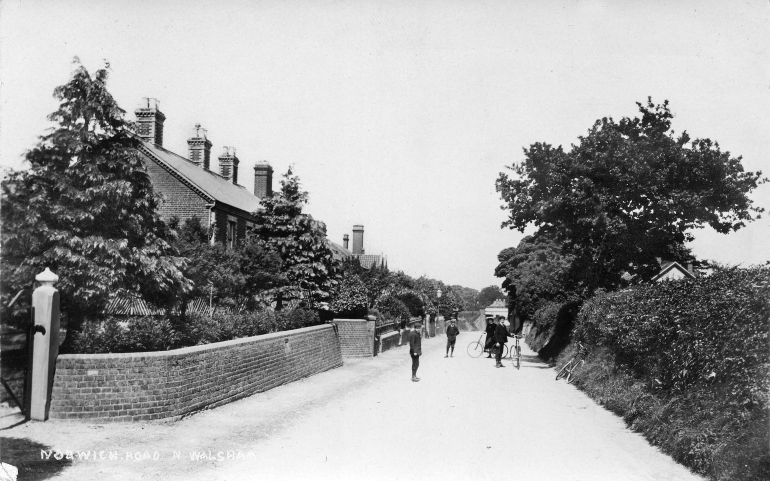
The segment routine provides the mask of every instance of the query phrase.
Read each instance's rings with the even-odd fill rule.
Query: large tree
[[[61,105],[48,118],[56,124],[25,157],[27,169],[10,173],[3,183],[2,222],[2,306],[21,289],[31,289],[35,275],[47,267],[58,274],[62,308],[76,321],[101,312],[111,295],[123,293],[137,295],[157,305],[169,304],[190,285],[180,272],[183,263],[169,243],[173,234],[157,214],[158,199],[154,193],[144,164],[138,152],[140,141],[134,136],[132,124],[124,119],[124,113],[107,90],[108,66],[91,74],[75,59],[76,67],[69,82],[55,89],[54,95]],[[29,299],[28,293],[20,298]]]
[[[573,281],[570,277],[570,270],[575,257],[566,253],[559,243],[544,235],[537,235],[524,237],[517,247],[507,248],[498,254],[499,265],[495,268],[495,276],[504,278],[503,287],[515,294],[516,312],[522,319],[529,319],[535,311],[549,302],[564,302],[576,298]]]
[[[583,288],[589,291],[596,287],[614,287],[620,284],[622,274],[627,271],[647,280],[658,270],[657,257],[669,258],[689,255],[683,244],[693,239],[692,229],[709,225],[722,234],[737,230],[756,217],[763,209],[754,206],[748,194],[762,182],[761,172],[744,172],[740,158],[721,151],[718,144],[708,139],[691,139],[686,132],[676,135],[671,129],[672,115],[666,102],[656,106],[649,99],[646,105],[638,104],[640,115],[634,118],[622,118],[618,123],[611,118],[599,119],[583,138],[568,151],[545,143],[536,143],[524,150],[524,160],[509,167],[516,176],[501,173],[495,184],[510,215],[502,226],[522,231],[533,223],[541,233],[551,235],[576,257],[572,269],[581,276]]]
[[[303,298],[313,304],[319,301],[328,301],[337,285],[339,277],[339,262],[335,260],[327,242],[325,224],[302,212],[303,206],[308,202],[308,194],[301,189],[299,180],[290,167],[281,181],[281,189],[272,196],[266,197],[261,200],[262,209],[254,213],[256,220],[255,234],[272,250],[279,254],[283,263],[283,270],[290,284],[277,290],[277,308],[282,309],[284,301]]]

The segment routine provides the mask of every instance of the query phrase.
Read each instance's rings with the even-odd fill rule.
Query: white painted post
[[[35,310],[34,322],[37,330],[34,335],[31,391],[31,401],[30,414],[32,420],[45,421],[48,417],[56,359],[58,355],[58,340],[60,323],[59,310],[59,292],[52,286],[60,278],[47,268],[43,272],[37,275],[35,279],[42,284],[33,292],[32,303]]]

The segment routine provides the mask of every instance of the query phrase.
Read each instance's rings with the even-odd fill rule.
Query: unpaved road
[[[524,345],[522,370],[516,370],[508,359],[505,369],[495,369],[492,359],[468,357],[464,347],[480,334],[463,332],[459,337],[455,357],[444,359],[444,338],[424,340],[419,383],[410,382],[410,361],[406,349],[395,349],[373,359],[345,360],[345,366],[209,411],[202,412],[175,423],[144,423],[99,426],[68,422],[28,423],[0,431],[5,446],[44,446],[65,451],[105,451],[105,459],[74,460],[67,467],[52,458],[38,463],[59,463],[60,469],[53,479],[130,480],[295,480],[484,480],[496,478],[545,481],[552,480],[701,480],[651,446],[641,436],[628,430],[621,419],[600,407],[575,388],[562,381],[554,382],[554,371],[541,362]],[[0,418],[4,426],[12,425],[16,419],[6,411]],[[210,454],[212,459],[191,460],[191,452]],[[30,457],[40,458],[39,448],[29,447]],[[153,459],[126,459],[129,452],[136,458],[138,453]],[[109,459],[110,450],[118,459]]]

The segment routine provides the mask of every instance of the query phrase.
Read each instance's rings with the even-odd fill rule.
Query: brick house
[[[212,144],[199,124],[195,126],[195,135],[188,140],[188,156],[184,157],[163,148],[163,124],[166,117],[155,105],[151,106],[149,100],[147,106],[135,111],[138,135],[143,142],[140,149],[154,188],[164,199],[158,210],[162,217],[168,219],[176,215],[182,222],[197,215],[209,227],[212,242],[221,242],[233,247],[236,239],[244,237],[247,230],[255,221],[253,213],[260,209],[260,198],[272,195],[272,168],[267,162],[260,162],[254,168],[254,192],[238,184],[239,162],[235,148],[225,147],[223,152],[218,158],[218,171],[211,170],[210,160]]]
[[[367,269],[371,268],[373,266],[385,266],[388,264],[382,255],[370,254],[366,254],[363,246],[364,226],[362,225],[353,225],[353,239],[352,252],[349,248],[349,236],[344,233],[343,240],[343,245],[340,251],[343,257],[347,258],[350,257],[357,258],[362,266]]]

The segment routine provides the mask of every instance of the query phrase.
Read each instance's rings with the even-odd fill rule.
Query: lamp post
[[[439,288],[436,293],[437,297],[437,310],[436,321],[434,324],[434,338],[435,336],[435,329],[437,329],[438,323],[438,319],[440,315],[440,300],[442,293],[441,289]]]

